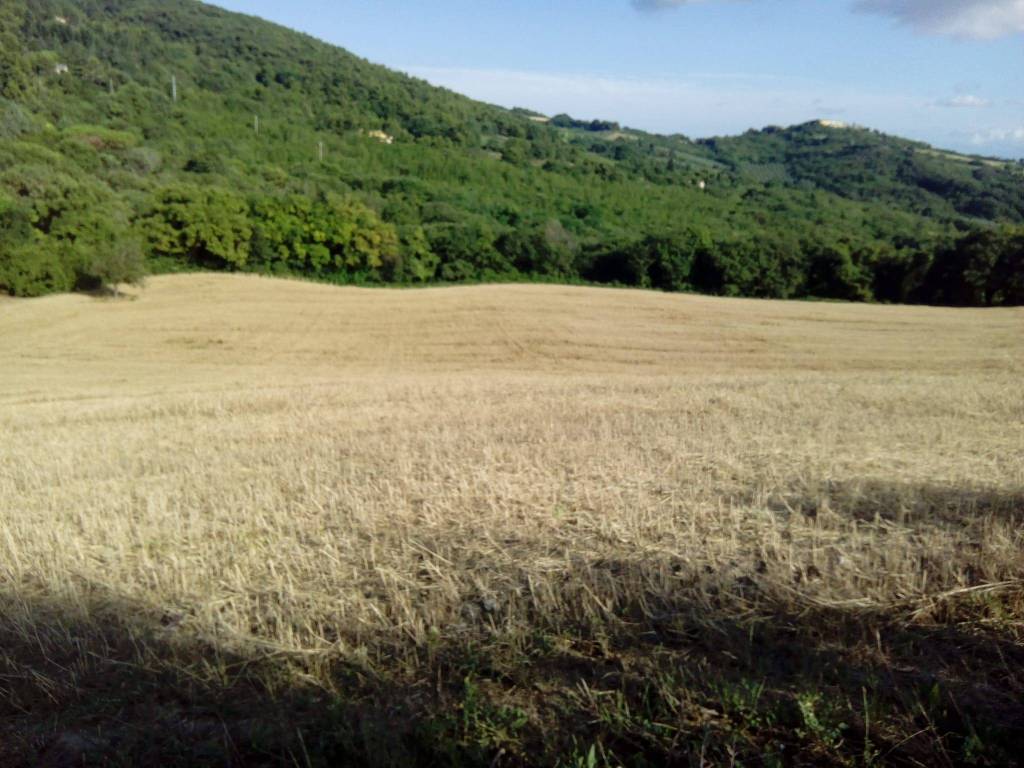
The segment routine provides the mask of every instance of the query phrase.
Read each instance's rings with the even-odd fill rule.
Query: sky
[[[548,115],[566,112],[578,118],[601,118],[657,133],[681,133],[693,138],[740,133],[748,129],[826,118],[857,124],[960,151],[1013,158],[1024,158],[1024,0],[430,0],[213,0],[216,5],[271,20],[341,46],[365,58],[490,103],[530,108]]]

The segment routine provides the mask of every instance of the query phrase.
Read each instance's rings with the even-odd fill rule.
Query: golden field
[[[142,758],[187,764],[335,764],[514,765],[767,764],[1012,764],[1024,727],[1024,312],[754,301],[605,289],[525,285],[396,290],[341,288],[254,277],[203,274],[159,277],[126,301],[67,296],[0,302],[0,716],[0,756],[12,764],[130,764]],[[255,724],[270,711],[281,730]]]

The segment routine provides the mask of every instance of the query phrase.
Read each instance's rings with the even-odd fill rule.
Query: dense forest
[[[812,123],[705,140],[646,134],[609,122],[491,107],[384,68],[297,32],[190,0],[0,0],[0,289],[22,297],[130,281],[150,271],[204,268],[298,275],[340,283],[524,280],[583,281],[732,295],[985,305],[1024,304],[1024,164],[953,154],[861,128]]]

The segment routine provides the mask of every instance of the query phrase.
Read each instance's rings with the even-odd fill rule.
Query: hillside
[[[0,0],[0,286],[18,296],[115,283],[143,272],[201,268],[294,274],[339,283],[507,280],[585,281],[735,295],[988,305],[1024,303],[1020,226],[1024,218],[1024,173],[1018,165],[959,156],[868,131],[808,125],[703,141],[646,134],[603,121],[586,122],[488,106],[380,67],[302,34],[190,0]]]
[[[965,155],[874,131],[867,128],[824,120],[787,127],[772,126],[738,136],[690,140],[683,137],[662,137],[607,124],[562,119],[554,123],[569,130],[573,141],[598,154],[613,152],[619,138],[632,143],[630,154],[644,158],[654,167],[672,165],[704,170],[704,177],[727,183],[761,184],[819,189],[853,201],[881,202],[931,218],[1021,222],[1024,218],[1024,162]]]
[[[925,144],[888,136],[863,128],[819,121],[786,129],[770,128],[738,137],[707,140],[701,144],[713,148],[715,156],[743,174],[784,183],[813,185],[850,199],[879,201],[927,216],[951,217],[962,216],[982,220],[1007,220],[1020,222],[1024,217],[1024,164],[939,151]]]
[[[56,765],[599,766],[798,763],[829,766],[950,764],[1013,765],[1022,736],[1024,569],[1020,514],[1024,506],[1024,342],[1022,309],[961,309],[760,301],[567,286],[491,285],[384,291],[239,275],[156,276],[134,301],[67,295],[0,301],[0,523],[0,764],[14,768]]]

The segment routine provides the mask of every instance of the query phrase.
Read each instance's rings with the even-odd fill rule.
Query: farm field
[[[0,765],[335,765],[962,765],[1018,765],[1024,727],[1024,309],[983,310],[757,301],[593,288],[517,285],[399,290],[342,288],[249,276],[199,274],[158,277],[123,301],[68,295],[0,302]]]

